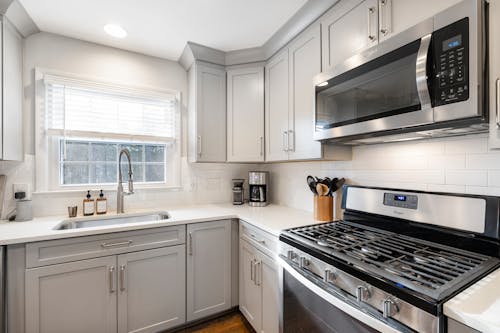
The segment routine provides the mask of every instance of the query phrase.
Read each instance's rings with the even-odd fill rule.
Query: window
[[[37,103],[40,107],[37,111],[37,190],[61,190],[93,185],[116,186],[118,170],[118,154],[121,149],[127,148],[131,154],[134,183],[146,186],[178,186],[180,164],[179,139],[179,129],[180,117],[177,105],[179,97],[178,93],[153,90],[142,90],[121,86],[87,81],[37,72],[37,87],[41,88],[37,95]],[[122,167],[124,174],[129,169],[123,158]]]
[[[142,143],[130,144],[100,141],[65,140],[61,138],[60,143],[60,156],[59,160],[60,172],[60,184],[65,185],[106,184],[115,184],[117,180],[118,170],[118,154],[120,150],[124,148],[128,149],[131,155],[133,175],[134,182],[143,183],[156,183],[160,184],[165,183],[166,173],[166,144],[150,144]],[[123,172],[125,173],[127,169],[126,163],[122,163]]]

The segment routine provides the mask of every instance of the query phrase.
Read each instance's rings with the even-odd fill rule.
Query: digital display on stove
[[[407,199],[407,197],[403,195],[394,195],[394,200],[397,201],[405,202]]]
[[[462,45],[462,35],[458,35],[444,41],[443,44],[443,48],[442,46],[443,52]]]

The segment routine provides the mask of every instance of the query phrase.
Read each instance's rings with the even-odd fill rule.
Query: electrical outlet
[[[13,184],[13,195],[17,192],[25,192],[26,194],[26,199],[29,199],[30,197],[29,188],[29,184],[25,183],[20,183],[16,184]]]

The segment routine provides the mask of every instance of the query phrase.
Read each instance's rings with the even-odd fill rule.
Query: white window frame
[[[73,80],[85,82],[86,84],[95,83],[97,87],[107,86],[146,95],[153,93],[157,94],[174,95],[176,99],[176,110],[175,141],[166,144],[166,183],[140,183],[135,186],[136,189],[181,189],[181,149],[182,145],[181,138],[181,95],[179,91],[143,86],[135,86],[103,80],[102,78],[88,77],[70,73],[41,68],[35,68],[35,161],[36,165],[35,182],[35,192],[58,192],[93,189],[116,190],[116,184],[60,185],[59,147],[60,137],[51,136],[47,135],[45,125],[45,84],[44,79],[46,75],[63,77]],[[99,136],[79,139],[100,140]],[[122,163],[122,170],[126,173],[127,167],[126,163]],[[165,142],[143,141],[143,143],[156,143],[165,144]],[[128,139],[123,141],[129,143]]]

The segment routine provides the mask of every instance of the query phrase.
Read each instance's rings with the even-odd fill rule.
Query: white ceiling
[[[225,51],[262,46],[307,0],[19,0],[41,31],[49,32],[120,48],[174,60],[178,59],[187,41],[191,41]],[[128,37],[121,40],[107,36],[103,31],[103,26],[108,23],[120,24],[128,33]]]

